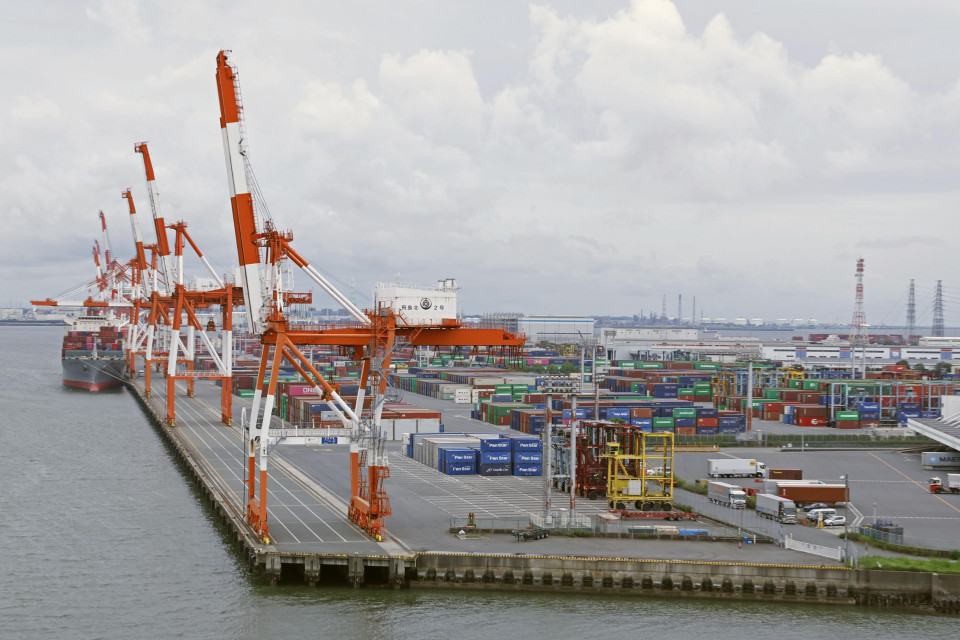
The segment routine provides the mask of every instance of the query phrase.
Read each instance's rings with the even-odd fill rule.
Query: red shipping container
[[[718,426],[718,418],[697,418],[697,427],[714,427]]]
[[[696,435],[696,427],[675,427],[675,434],[680,435]]]
[[[816,417],[811,416],[807,417],[797,417],[795,418],[797,426],[827,426],[827,421],[825,417]]]

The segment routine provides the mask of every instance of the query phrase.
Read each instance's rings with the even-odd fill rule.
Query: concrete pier
[[[390,489],[395,512],[408,515],[388,524],[388,539],[378,544],[346,519],[346,498],[349,492],[345,452],[321,447],[276,447],[271,455],[271,545],[260,542],[243,519],[242,445],[238,428],[219,423],[219,388],[199,381],[195,398],[177,397],[177,427],[166,424],[162,384],[155,384],[153,397],[147,398],[139,379],[128,385],[248,562],[250,569],[272,584],[347,585],[357,588],[463,589],[605,594],[622,596],[727,599],[911,608],[956,615],[960,609],[960,575],[846,569],[829,561],[810,563],[810,557],[765,545],[750,545],[741,562],[711,560],[720,552],[737,553],[731,543],[612,540],[581,538],[518,543],[507,535],[465,541],[450,533],[450,517],[434,505],[424,504],[418,469],[395,474]],[[685,559],[646,559],[620,554],[617,550],[654,551],[668,556],[701,555]],[[500,501],[523,500],[522,490],[510,485],[512,493],[497,497]],[[323,456],[323,471],[304,462],[304,458]],[[460,546],[469,552],[442,550]]]

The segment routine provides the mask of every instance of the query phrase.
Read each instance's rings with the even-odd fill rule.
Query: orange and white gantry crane
[[[217,82],[228,183],[248,323],[252,332],[260,334],[263,347],[249,423],[242,428],[247,456],[247,521],[262,540],[269,540],[267,490],[270,425],[281,361],[288,361],[321,397],[328,399],[333,412],[350,432],[351,497],[348,510],[351,520],[379,541],[386,535],[384,518],[392,513],[383,480],[390,476],[379,425],[392,350],[398,342],[416,346],[487,346],[519,353],[525,338],[499,329],[465,329],[454,313],[420,314],[412,308],[435,309],[426,296],[409,305],[396,291],[392,297],[375,300],[373,310],[362,311],[332,285],[325,277],[290,245],[293,233],[277,231],[271,221],[257,215],[252,194],[254,181],[246,147],[238,75],[224,50],[217,55]],[[350,326],[296,327],[287,319],[282,281],[283,262],[292,261],[350,314],[356,323]],[[351,351],[355,360],[361,361],[360,391],[353,406],[340,395],[336,385],[327,381],[298,347],[305,345],[335,345]],[[364,414],[365,390],[369,384],[372,410]],[[437,295],[450,295],[443,288]]]

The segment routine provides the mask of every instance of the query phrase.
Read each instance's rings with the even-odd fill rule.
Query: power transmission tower
[[[906,345],[913,345],[913,339],[916,329],[915,286],[914,278],[910,280],[907,310],[907,326]]]
[[[852,349],[851,356],[853,363],[854,361],[856,350],[861,349],[863,356],[863,372],[864,377],[866,365],[865,358],[865,348],[868,341],[866,320],[863,305],[863,285],[864,259],[860,258],[857,262],[856,277],[856,287],[855,306],[851,326],[851,332],[850,341]]]
[[[678,294],[678,306],[677,323],[679,326],[682,322],[682,294]]]
[[[667,322],[666,299],[666,294],[664,293],[662,303],[661,324],[666,326]]]
[[[942,281],[938,279],[933,308],[933,319],[931,335],[935,337],[944,337],[943,295],[942,290]]]

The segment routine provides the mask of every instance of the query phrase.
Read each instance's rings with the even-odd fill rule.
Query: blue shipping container
[[[480,448],[481,452],[509,452],[511,449],[511,444],[508,439],[498,438],[485,438],[480,441]]]
[[[448,475],[476,475],[476,465],[473,463],[453,463],[446,466],[445,473]]]
[[[514,463],[512,471],[514,476],[538,476],[542,475],[542,464],[520,464]]]
[[[537,452],[542,451],[542,441],[535,438],[510,438],[509,441],[511,441],[515,452],[519,451],[530,452],[530,451]]]
[[[481,451],[480,456],[480,465],[491,464],[498,464],[505,463],[509,464],[511,461],[511,455],[510,451]]]
[[[515,463],[527,464],[542,463],[542,453],[538,452],[531,452],[517,451],[514,455],[514,459]]]

